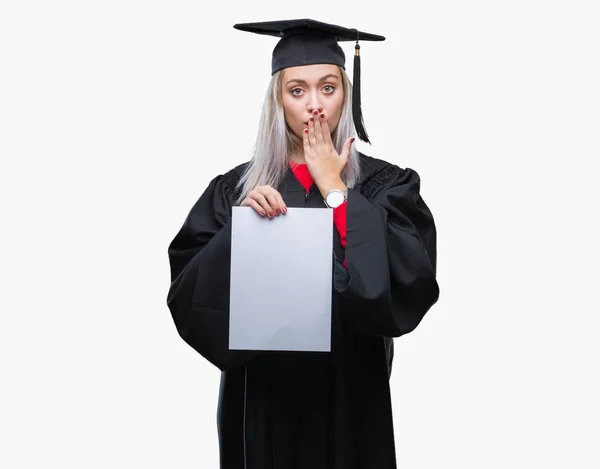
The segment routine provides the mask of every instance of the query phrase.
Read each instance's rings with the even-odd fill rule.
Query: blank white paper
[[[287,213],[270,219],[259,216],[251,207],[233,207],[232,219],[231,274],[229,347],[232,350],[294,351],[312,351],[329,352],[331,345],[331,315],[333,224],[333,210],[326,208],[288,208]]]

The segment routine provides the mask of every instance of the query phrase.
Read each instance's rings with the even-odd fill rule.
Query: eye
[[[295,91],[297,91],[301,92],[302,90],[299,88],[295,88],[291,90],[291,94],[294,96],[298,96],[300,95],[299,93],[295,93]]]
[[[325,88],[329,88],[332,90],[330,91],[326,91],[326,93],[330,94],[334,92],[335,88],[334,86],[328,84],[324,86],[324,90]]]

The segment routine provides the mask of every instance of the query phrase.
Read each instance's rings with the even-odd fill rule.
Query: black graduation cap
[[[361,108],[360,89],[360,48],[359,41],[383,41],[386,37],[309,19],[293,19],[289,20],[235,24],[234,28],[239,30],[258,34],[275,36],[280,38],[273,51],[272,62],[272,75],[282,69],[295,66],[315,64],[334,64],[345,68],[345,55],[337,41],[356,41],[354,59],[352,108],[354,124],[359,138],[370,144],[364,125]]]

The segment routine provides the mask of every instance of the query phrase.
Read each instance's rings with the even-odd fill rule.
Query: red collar
[[[303,186],[307,192],[314,183],[313,179],[308,169],[307,164],[302,164],[290,161],[290,167],[294,175]]]

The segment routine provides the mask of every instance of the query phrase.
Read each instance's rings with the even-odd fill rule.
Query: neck
[[[290,161],[292,161],[298,164],[306,164],[306,161],[303,154],[299,155],[290,155],[289,160]]]

